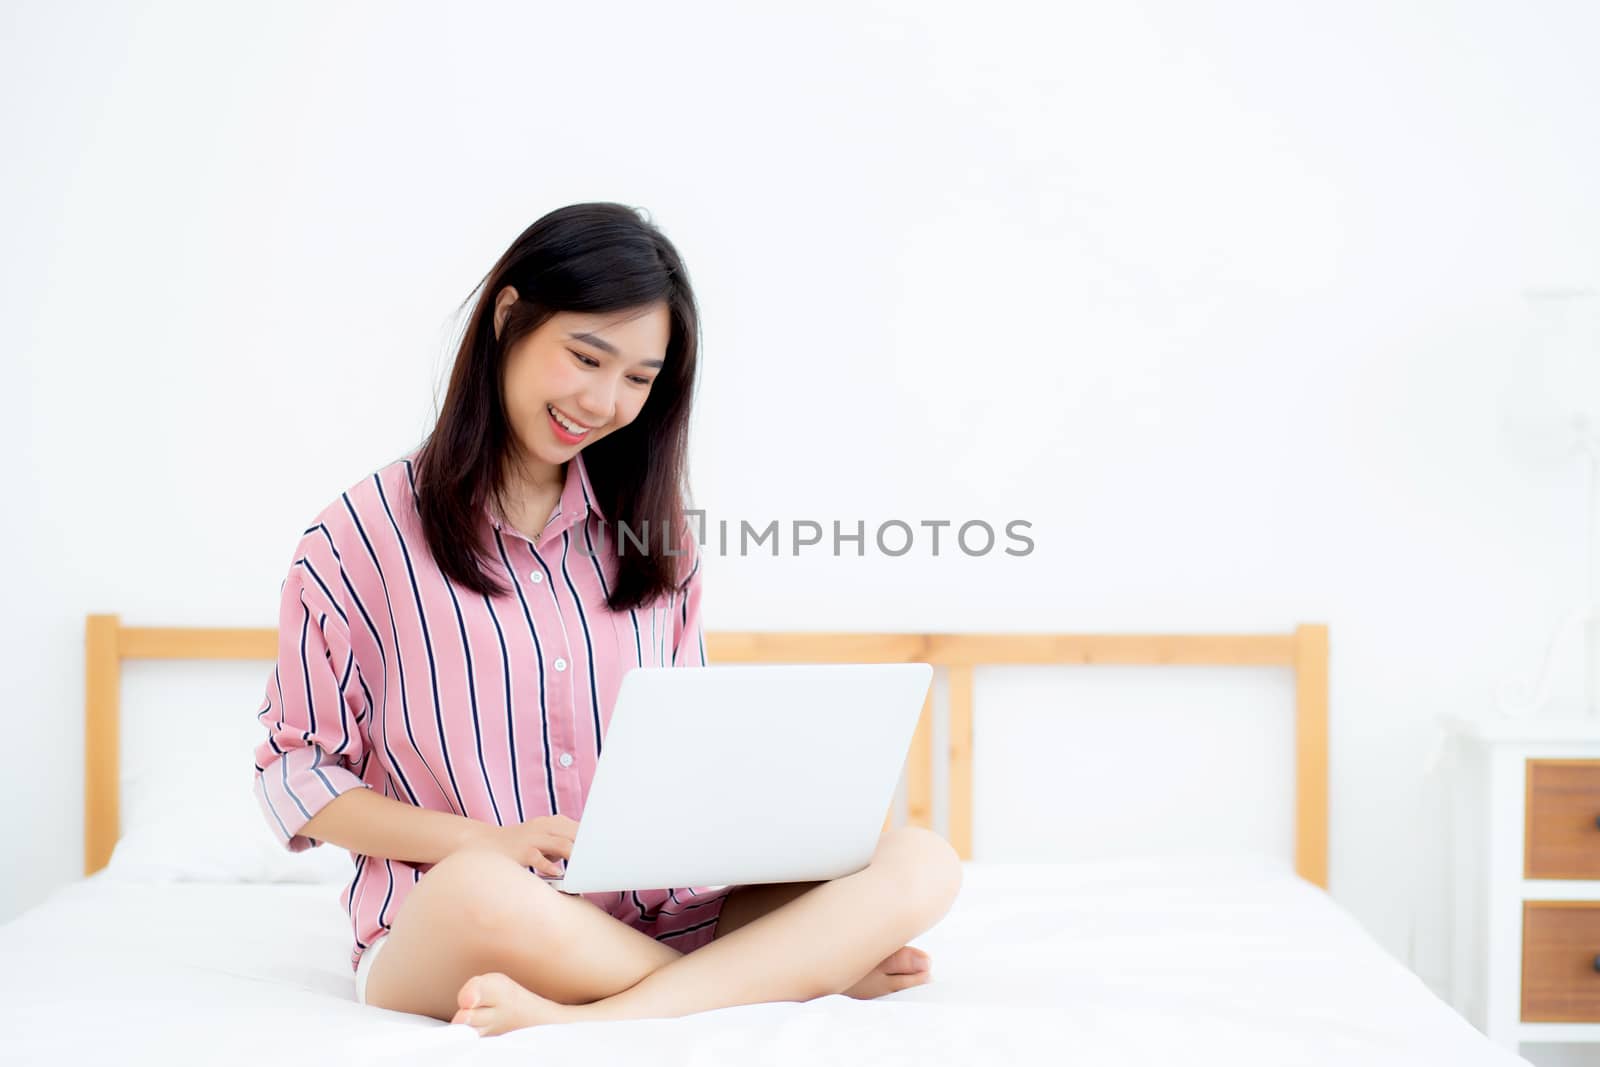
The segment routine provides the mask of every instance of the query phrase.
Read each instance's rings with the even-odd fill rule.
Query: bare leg
[[[458,1020],[488,1035],[546,1022],[675,1017],[715,1008],[761,1002],[802,1001],[846,991],[879,962],[941,919],[953,902],[962,880],[959,856],[940,836],[919,827],[901,827],[882,834],[870,865],[863,871],[815,886],[784,905],[656,969],[628,989],[589,1004],[565,1005],[537,995],[500,973],[477,976],[462,986]]]
[[[683,954],[608,914],[586,898],[562,894],[504,855],[469,848],[445,858],[424,875],[394,917],[388,943],[373,967],[367,983],[367,1004],[392,1010],[428,1015],[447,1022],[457,1010],[461,985],[474,976],[495,968],[542,995],[565,1004],[588,1003],[630,987],[649,973]]]
[[[743,885],[733,889],[724,905],[714,931],[714,937],[725,937],[737,929],[779,908],[824,882],[804,882]],[[931,958],[924,950],[906,944],[886,957],[843,993],[857,999],[872,999],[931,981]]]

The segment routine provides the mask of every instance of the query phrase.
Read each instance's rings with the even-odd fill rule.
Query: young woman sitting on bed
[[[866,870],[825,882],[566,895],[542,881],[568,856],[623,672],[634,666],[705,665],[700,609],[702,569],[684,512],[686,445],[699,342],[696,303],[677,249],[631,208],[600,202],[556,209],[522,233],[488,273],[460,344],[438,422],[420,447],[352,486],[321,512],[299,541],[282,593],[278,660],[259,716],[269,735],[256,749],[256,794],[279,841],[293,852],[328,842],[351,851],[356,870],[341,899],[352,920],[359,999],[377,1006],[468,1024],[485,1036],[545,1022],[670,1017],[734,1005],[841,994],[867,999],[929,980],[928,955],[905,944],[945,915],[962,881],[958,854],[937,834],[910,826],[884,832]],[[678,551],[642,550],[614,536],[624,525],[634,533],[685,530]],[[695,834],[661,797],[661,833]]]

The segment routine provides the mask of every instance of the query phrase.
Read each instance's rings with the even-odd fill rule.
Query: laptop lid
[[[566,893],[828,880],[865,869],[876,847],[933,675],[927,663],[635,667],[623,677],[596,769],[560,887]]]

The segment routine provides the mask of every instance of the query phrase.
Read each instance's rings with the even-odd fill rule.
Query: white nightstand
[[[1455,1008],[1494,1041],[1517,1053],[1521,1043],[1600,1043],[1600,721],[1580,718],[1538,718],[1479,721],[1446,717],[1448,772],[1444,780],[1450,821],[1447,858],[1450,894],[1450,1000]]]

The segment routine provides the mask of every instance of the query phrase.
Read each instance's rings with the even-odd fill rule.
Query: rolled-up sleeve
[[[353,788],[372,788],[358,775],[367,757],[366,719],[369,709],[351,644],[339,561],[325,532],[316,526],[301,539],[281,592],[276,663],[267,682],[265,704],[257,716],[267,735],[255,748],[255,794],[271,831],[290,852],[300,852],[324,842],[298,832],[329,802]]]

